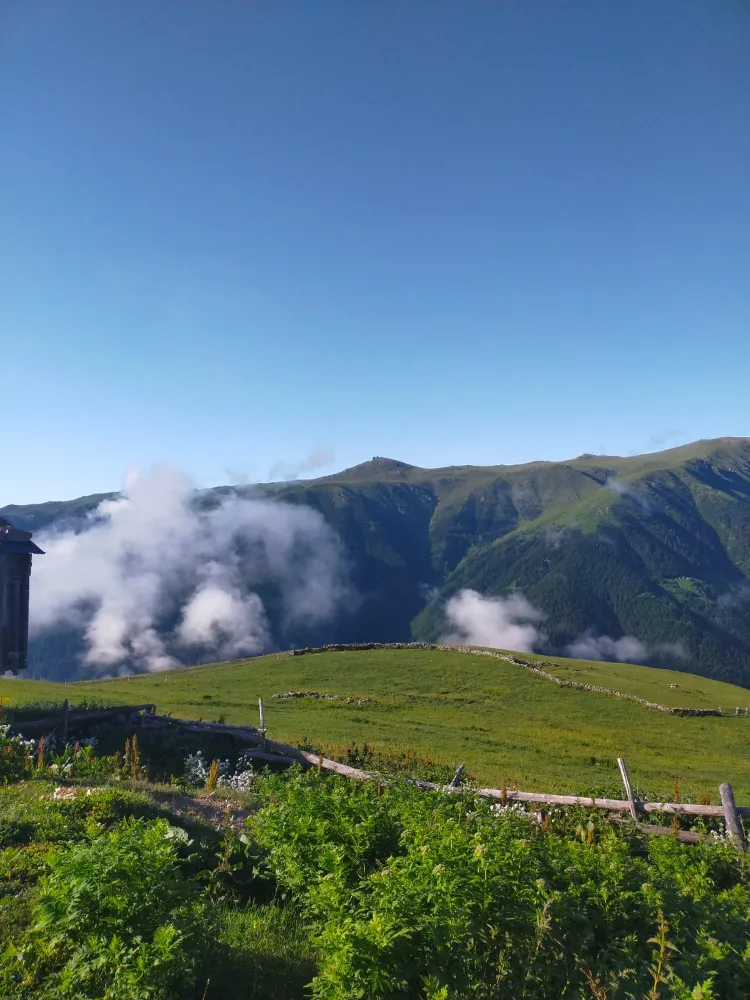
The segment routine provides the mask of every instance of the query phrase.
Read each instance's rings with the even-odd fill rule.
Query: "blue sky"
[[[68,497],[119,488],[125,467],[174,461],[204,485],[267,478],[272,467],[332,451],[321,474],[382,454],[425,466],[561,459],[586,451],[628,454],[706,437],[747,434],[750,357],[750,8],[741,0],[44,0],[5,0],[0,18],[0,286],[0,505]]]

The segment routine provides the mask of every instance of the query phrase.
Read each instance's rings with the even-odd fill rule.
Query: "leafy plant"
[[[369,784],[357,786],[354,795],[350,784],[330,780],[313,772],[305,774],[298,771],[281,776],[268,776],[259,790],[265,805],[251,824],[252,835],[267,852],[267,869],[287,892],[306,899],[313,912],[325,913],[328,903],[321,898],[320,885],[333,882],[344,892],[354,889],[362,878],[398,849],[402,828],[399,787],[389,788],[380,795],[377,786]]]
[[[9,735],[9,726],[0,725],[0,784],[9,784],[20,780],[31,773],[32,761],[33,741],[29,741],[17,736]]]
[[[319,777],[314,773],[263,781],[265,803],[251,829],[267,850],[267,863],[285,893],[305,903],[319,930],[320,971],[313,984],[319,1000],[466,997],[547,1000],[569,995],[623,1000],[629,996],[661,1000],[716,995],[729,1000],[741,1000],[749,991],[750,890],[746,867],[732,850],[720,845],[686,846],[669,837],[645,839],[588,813],[540,817],[516,806],[488,806],[467,800],[427,793],[405,785],[383,789]]]
[[[163,821],[126,820],[112,831],[63,849],[50,858],[48,874],[43,878],[34,912],[35,922],[19,946],[11,946],[3,956],[3,984],[20,983],[26,995],[113,1000],[162,1000],[182,995],[194,982],[194,954],[200,938],[198,890],[180,877],[175,847],[168,835],[169,824]]]

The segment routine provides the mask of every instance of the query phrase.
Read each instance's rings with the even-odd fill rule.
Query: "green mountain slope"
[[[393,621],[403,622],[404,613],[422,602],[426,584],[438,591],[411,624],[414,637],[435,640],[445,631],[444,600],[465,588],[498,597],[519,590],[546,615],[545,627],[551,648],[561,650],[582,635],[634,636],[649,647],[649,662],[671,665],[744,684],[750,684],[750,603],[745,603],[750,567],[750,442],[746,439],[719,439],[634,458],[586,456],[563,463],[533,463],[514,467],[421,469],[380,458],[313,483],[285,486],[279,495],[318,506],[337,527],[345,520],[348,536],[367,525],[356,537],[360,557],[378,566],[384,582],[391,571],[406,590],[395,600]],[[397,540],[411,540],[404,550],[388,549]],[[408,512],[418,499],[419,518]],[[371,629],[373,639],[385,637],[378,629]]]
[[[579,499],[560,504],[553,500],[535,520],[518,521],[513,529],[491,543],[475,545],[442,582],[442,598],[467,588],[499,596],[517,588],[547,614],[547,630],[553,647],[565,646],[577,635],[592,630],[612,636],[633,635],[651,647],[680,643],[689,669],[745,684],[750,676],[748,613],[740,598],[746,586],[750,543],[750,449],[746,440],[677,450],[652,457],[609,463],[609,467],[587,468],[583,474],[604,483],[582,491]],[[440,601],[433,601],[416,622],[416,633],[428,638],[442,630]],[[528,482],[539,482],[538,472]]]
[[[445,601],[465,588],[503,597],[519,589],[545,616],[546,650],[561,652],[583,636],[635,637],[648,648],[646,660],[750,686],[750,438],[722,438],[637,457],[581,456],[566,462],[537,462],[516,466],[459,466],[429,470],[382,457],[317,480],[211,491],[201,501],[214,504],[225,493],[269,496],[318,509],[340,535],[345,547],[358,600],[315,637],[319,641],[435,639],[445,632]],[[2,509],[1,513],[19,526],[34,529],[60,523],[79,523],[103,496],[62,503]],[[281,636],[280,643],[306,644],[307,635]]]

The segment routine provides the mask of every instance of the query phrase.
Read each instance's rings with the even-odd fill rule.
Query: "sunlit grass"
[[[636,789],[667,797],[677,782],[685,795],[710,794],[716,802],[720,782],[731,781],[740,804],[750,804],[750,717],[708,718],[675,718],[611,696],[560,687],[518,666],[491,658],[437,650],[389,650],[313,654],[300,657],[270,656],[165,673],[70,685],[0,678],[0,696],[17,704],[27,701],[95,699],[119,704],[156,703],[158,711],[186,718],[258,724],[257,696],[264,697],[269,737],[283,741],[309,740],[314,745],[366,744],[389,753],[414,752],[446,765],[466,764],[468,773],[480,783],[497,787],[503,778],[529,790],[590,792],[619,786],[616,757],[626,757]],[[553,671],[565,677],[621,690],[664,704],[691,707],[732,707],[749,699],[744,689],[683,673],[629,665],[559,660]],[[340,696],[339,700],[273,699],[273,695],[291,690],[311,690]],[[345,697],[373,699],[366,705],[345,704]]]

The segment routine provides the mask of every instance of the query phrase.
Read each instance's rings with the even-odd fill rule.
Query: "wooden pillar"
[[[732,788],[729,783],[724,783],[719,786],[719,791],[724,812],[727,834],[731,842],[741,850],[746,850],[746,845],[739,817],[737,812]]]
[[[623,758],[617,758],[617,761],[625,789],[626,795],[628,801],[630,813],[635,822],[638,822],[638,809],[637,802],[634,795],[631,784],[625,761]]]
[[[449,787],[454,788],[459,787],[460,783],[461,777],[465,769],[465,765],[461,764],[456,771],[455,775],[450,783]]]
[[[61,731],[61,736],[63,747],[67,739],[69,724],[69,703],[67,698],[66,698],[63,705]]]
[[[262,746],[265,751],[266,747],[266,732],[263,701],[262,697],[258,698],[259,708],[260,730],[263,740]]]

